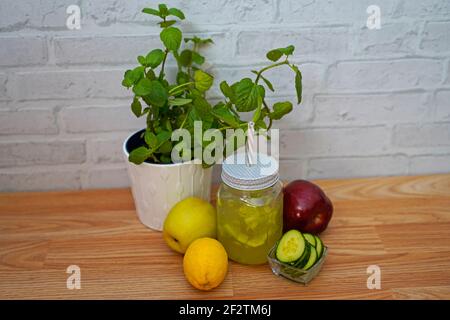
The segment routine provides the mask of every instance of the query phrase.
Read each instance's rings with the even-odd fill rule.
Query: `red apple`
[[[320,187],[308,181],[302,180],[296,180],[289,183],[284,189],[284,211],[283,215],[284,231],[296,229],[302,232],[317,234],[322,232],[327,228],[328,224],[331,219],[333,211],[333,206],[331,202]]]

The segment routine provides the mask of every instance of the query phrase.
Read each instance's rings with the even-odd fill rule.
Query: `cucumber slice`
[[[322,240],[317,236],[315,236],[316,240],[316,249],[318,257],[319,260],[322,256],[323,255],[324,247]]]
[[[318,259],[316,250],[315,248],[311,246],[310,250],[311,249],[308,261],[304,267],[302,268],[305,270],[307,270],[311,268],[315,263]]]
[[[316,240],[314,235],[307,233],[303,233],[303,235],[305,238],[309,243],[310,244],[315,247],[316,247]]]
[[[301,268],[308,262],[310,254],[311,248],[312,247],[307,241],[306,245],[305,250],[301,257],[296,261],[292,264],[296,267],[299,268]]]
[[[297,260],[301,257],[305,250],[306,246],[306,242],[303,236],[299,231],[295,230],[290,230],[283,235],[277,247],[276,252],[276,256],[278,260],[282,262],[289,263],[293,262]]]

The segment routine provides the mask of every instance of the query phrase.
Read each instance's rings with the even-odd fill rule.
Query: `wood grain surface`
[[[450,174],[416,177],[401,177],[316,181],[325,191],[334,203],[335,210],[333,219],[322,237],[329,249],[329,254],[321,272],[307,287],[273,275],[268,265],[248,266],[230,262],[228,275],[220,287],[210,292],[201,292],[191,287],[184,277],[182,267],[182,256],[171,251],[165,244],[160,233],[148,229],[138,221],[129,189],[32,193],[0,193],[0,299],[78,299],[82,298],[105,299],[113,298],[136,299],[248,299],[450,299]],[[68,290],[66,286],[68,265],[78,265],[81,269],[81,290]],[[368,276],[366,272],[369,265],[378,265],[381,269],[381,290],[369,290],[366,285]]]

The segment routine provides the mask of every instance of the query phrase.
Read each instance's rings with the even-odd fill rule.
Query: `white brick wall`
[[[70,140],[48,141],[19,141],[4,142],[0,144],[0,167],[26,166],[29,165],[53,165],[73,163],[81,164],[86,161],[85,141],[81,140]]]
[[[264,65],[266,51],[273,47],[295,44],[296,51],[292,59],[302,67],[304,82],[304,103],[275,126],[281,128],[281,178],[325,178],[437,173],[450,171],[450,2],[446,0],[381,0],[377,1],[363,0],[260,0],[240,1],[198,0],[167,0],[168,4],[184,10],[189,22],[182,22],[185,33],[212,37],[216,44],[204,52],[213,66],[212,71],[218,78],[232,81],[250,75],[249,70]],[[147,0],[114,1],[110,0],[1,0],[0,5],[0,191],[7,191],[123,187],[129,184],[121,151],[122,140],[131,132],[144,126],[144,122],[134,117],[129,110],[130,94],[120,85],[123,71],[135,64],[136,55],[146,53],[159,44],[159,29],[155,27],[153,18],[139,12],[151,2]],[[278,70],[266,73],[278,89],[276,95],[268,97],[269,103],[279,99],[294,99],[292,78],[289,73]],[[66,25],[66,7],[72,4],[80,4],[82,13],[82,30],[67,30]],[[370,30],[366,27],[367,7],[373,3],[381,7],[381,30]],[[211,97],[216,97],[219,92],[215,86]],[[214,176],[219,178],[217,167]]]
[[[299,58],[311,56],[315,58],[322,57],[332,57],[337,55],[342,56],[348,56],[349,52],[349,41],[348,36],[349,32],[348,27],[338,27],[294,28],[290,27],[288,28],[272,28],[264,32],[257,28],[253,31],[243,31],[238,35],[237,44],[237,56],[242,58],[257,57],[264,59],[268,48],[284,47],[288,43],[292,43],[301,44],[293,58]]]
[[[58,128],[55,116],[51,109],[36,108],[34,109],[22,109],[10,111],[6,110],[0,110],[0,135],[20,135],[24,134],[28,135],[37,134],[35,135],[48,134],[58,134]]]
[[[409,59],[382,61],[351,61],[339,62],[329,70],[327,86],[333,91],[343,90],[348,91],[386,91],[416,88],[430,88],[441,82],[443,66],[441,61],[432,59]]]
[[[22,66],[41,65],[45,63],[47,59],[47,54],[46,39],[43,37],[33,36],[35,37],[27,36],[22,37],[20,36],[10,36],[6,37],[1,37],[0,40],[1,45],[0,48],[0,66]],[[14,54],[11,54],[11,48],[14,48]]]
[[[320,156],[352,156],[377,155],[389,151],[390,129],[384,126],[375,126],[373,127],[341,128],[316,128],[296,130],[282,130],[280,137],[280,155],[291,159],[294,158]]]

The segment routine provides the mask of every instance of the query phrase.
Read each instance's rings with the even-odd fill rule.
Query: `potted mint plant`
[[[259,70],[251,70],[255,75],[254,79],[246,78],[230,85],[225,80],[219,84],[224,97],[223,101],[211,106],[205,94],[213,86],[214,77],[202,69],[205,59],[200,50],[204,46],[213,44],[212,39],[202,39],[198,37],[184,38],[181,30],[174,26],[178,20],[184,20],[185,16],[181,10],[160,4],[157,9],[145,8],[143,12],[160,18],[159,25],[162,29],[160,35],[163,48],[152,49],[149,53],[138,57],[139,66],[125,72],[122,85],[131,90],[135,94],[131,104],[131,111],[137,117],[146,118],[146,127],[130,135],[123,144],[123,151],[127,160],[132,192],[140,220],[151,229],[161,230],[165,217],[174,204],[189,196],[195,196],[209,200],[212,170],[211,164],[202,163],[196,157],[195,148],[206,149],[211,142],[204,139],[202,134],[199,142],[195,137],[196,123],[201,123],[201,134],[209,129],[216,129],[224,138],[226,144],[232,142],[233,150],[239,147],[233,136],[225,138],[226,129],[247,129],[248,123],[240,118],[243,113],[252,113],[255,129],[270,129],[273,120],[279,120],[293,109],[292,103],[287,101],[275,103],[271,108],[266,102],[265,97],[266,89],[274,91],[274,87],[263,74],[266,70],[287,65],[294,73],[293,81],[299,104],[302,96],[301,74],[297,66],[289,62],[288,57],[295,51],[293,46],[271,50],[267,54],[267,58],[274,63]],[[186,153],[186,141],[174,142],[173,133],[181,129],[191,133],[193,137]],[[166,77],[168,58],[174,59],[177,68],[175,81],[171,84]],[[185,162],[173,163],[174,154],[180,155]]]

